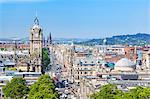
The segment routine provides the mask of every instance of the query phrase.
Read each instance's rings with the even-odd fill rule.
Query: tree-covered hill
[[[106,38],[108,46],[109,45],[120,44],[135,45],[141,45],[150,44],[150,34],[142,33],[137,33],[139,34],[129,35],[122,35],[114,36]],[[101,44],[99,45],[103,44],[103,40],[105,39],[91,39],[93,40],[89,40],[84,42],[79,43],[82,44],[90,45]]]

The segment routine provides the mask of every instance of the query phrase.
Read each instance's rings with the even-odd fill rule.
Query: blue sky
[[[33,25],[33,21],[35,17],[36,13],[36,9],[37,11],[39,20],[41,25],[43,29],[43,32],[45,36],[49,34],[49,32],[51,32],[53,37],[56,38],[101,38],[115,35],[128,34],[133,34],[141,32],[148,33],[150,33],[150,0],[0,0],[0,38],[20,37],[18,38],[20,38],[29,36],[29,30]]]

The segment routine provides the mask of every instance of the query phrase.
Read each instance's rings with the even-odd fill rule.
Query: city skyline
[[[36,10],[40,23],[41,27],[42,25],[44,35],[46,36],[51,32],[53,37],[56,38],[98,38],[109,37],[115,35],[143,33],[150,33],[150,18],[149,20],[150,12],[149,14],[150,6],[150,1],[146,0],[121,0],[123,1],[115,0],[81,0],[83,1],[77,0],[71,0],[73,1],[65,0],[43,0],[45,1],[37,0],[39,1],[31,0],[24,1],[16,0],[4,0],[0,1],[0,34],[1,38],[19,37],[21,38],[30,36],[29,35],[29,29],[33,26],[34,22],[33,21],[36,15]]]
[[[0,0],[0,86],[0,99],[6,98],[10,99],[53,99],[51,98],[60,99],[110,99],[110,97],[117,99],[148,99],[150,96],[150,25],[150,0]]]

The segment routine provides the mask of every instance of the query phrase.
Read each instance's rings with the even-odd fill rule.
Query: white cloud
[[[0,0],[0,3],[4,3],[17,2],[41,2],[52,1],[54,0]]]

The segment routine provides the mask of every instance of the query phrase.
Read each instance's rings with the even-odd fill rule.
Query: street
[[[74,89],[72,86],[74,85],[72,84],[70,84],[68,80],[69,79],[65,79],[67,75],[65,75],[61,72],[63,72],[62,66],[63,65],[59,63],[53,50],[51,49],[53,48],[49,48],[49,55],[50,61],[49,68],[51,68],[47,71],[45,72],[50,75],[50,78],[51,76],[53,80],[54,79],[56,85],[56,89],[59,93],[60,95],[60,99],[68,98],[71,99],[77,99],[73,96],[75,96]]]

